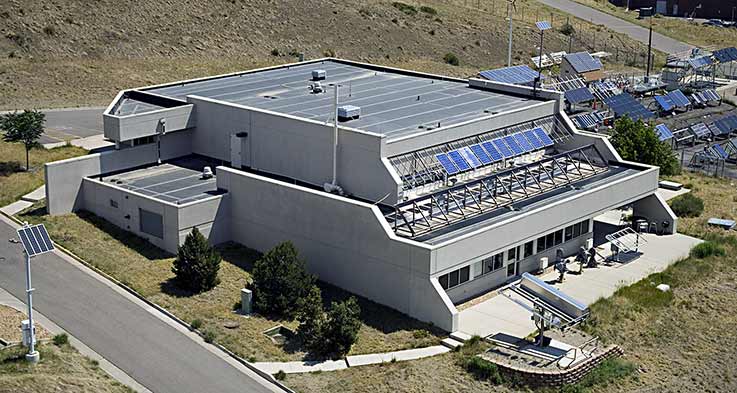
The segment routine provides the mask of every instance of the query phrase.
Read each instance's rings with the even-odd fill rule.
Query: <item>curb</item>
[[[54,246],[59,250],[118,286],[127,292],[163,314],[187,329],[195,333],[204,340],[204,336],[199,330],[195,329],[189,324],[164,308],[146,298],[134,290],[75,254],[58,243],[54,242]],[[264,372],[220,344],[214,343],[205,343],[205,344],[214,346],[238,362],[287,393],[297,393],[277,380],[271,375]],[[21,226],[23,222],[13,216],[0,212],[0,213]]]

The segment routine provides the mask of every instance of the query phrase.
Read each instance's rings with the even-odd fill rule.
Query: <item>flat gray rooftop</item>
[[[329,121],[333,106],[333,91],[329,84],[337,83],[341,85],[339,105],[352,105],[361,107],[360,118],[340,123],[349,127],[394,137],[420,132],[427,126],[446,126],[488,116],[492,113],[504,112],[528,106],[535,103],[527,98],[487,91],[469,87],[467,82],[437,78],[337,61],[326,60],[191,82],[186,82],[148,89],[144,91],[182,100],[190,94],[323,122]],[[308,88],[312,81],[312,70],[326,70],[327,78],[319,82],[325,87],[325,93],[313,94]]]
[[[216,166],[207,160],[196,157],[188,157],[162,164],[115,174],[103,176],[102,181],[106,183],[115,185],[160,200],[178,204],[182,204],[206,198],[218,194],[215,177],[207,179],[202,179],[202,169],[206,166],[211,166],[214,172]]]

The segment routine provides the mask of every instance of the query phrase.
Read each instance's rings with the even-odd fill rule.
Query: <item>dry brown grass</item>
[[[66,146],[49,150],[42,148],[33,148],[30,153],[30,171],[25,171],[25,147],[21,144],[4,142],[0,140],[0,207],[4,206],[17,200],[23,195],[34,190],[44,184],[43,163],[50,162],[86,154],[85,150],[76,147]]]
[[[26,348],[21,347],[0,349],[0,393],[52,393],[63,392],[86,393],[131,393],[132,390],[114,380],[98,367],[97,363],[79,354],[75,349],[68,345],[58,347],[52,344],[43,344],[38,347],[41,361],[34,366],[25,361]]]
[[[27,315],[13,308],[2,305],[0,305],[0,338],[7,342],[20,342],[22,338],[22,333],[20,329],[21,321],[27,319]],[[51,338],[51,334],[45,329],[37,323],[33,323],[36,327],[37,339],[40,340]]]
[[[260,255],[254,251],[235,244],[227,244],[218,248],[224,258],[219,275],[222,282],[212,290],[199,294],[190,294],[178,289],[172,280],[174,276],[171,270],[173,256],[166,254],[146,241],[116,227],[88,213],[53,216],[41,215],[42,207],[20,217],[25,220],[45,223],[53,239],[85,260],[129,286],[144,296],[188,322],[198,319],[202,322],[201,330],[215,332],[216,340],[244,358],[261,361],[285,361],[302,359],[305,354],[296,342],[292,342],[283,347],[274,344],[261,332],[280,324],[296,329],[296,322],[270,319],[260,316],[243,317],[233,312],[233,307],[240,299],[240,289],[244,287],[253,263]],[[392,351],[438,344],[442,332],[400,313],[359,297],[363,321],[358,340],[349,354],[359,354]],[[347,292],[321,283],[325,303],[350,296]],[[238,322],[238,328],[227,328],[223,326],[228,322]],[[430,334],[415,333],[425,330]]]

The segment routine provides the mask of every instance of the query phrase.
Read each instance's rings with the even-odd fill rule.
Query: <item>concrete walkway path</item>
[[[541,3],[560,10],[579,18],[597,24],[603,25],[607,28],[614,31],[625,34],[647,46],[649,32],[647,28],[638,25],[621,19],[606,13],[569,0],[539,0]],[[654,48],[667,54],[682,52],[691,49],[691,45],[666,36],[653,31],[652,43]]]
[[[641,244],[640,250],[643,254],[638,258],[628,263],[609,266],[601,266],[595,269],[585,269],[581,276],[568,274],[564,283],[554,285],[572,297],[588,305],[604,297],[609,297],[620,287],[632,284],[653,273],[661,271],[677,261],[688,256],[690,249],[702,240],[680,234],[665,236],[658,236],[651,234],[644,234],[647,243]],[[530,317],[530,313],[502,295],[498,295],[460,312],[459,319],[459,330],[465,333],[485,337],[498,333],[504,333],[518,337],[525,337],[536,329]],[[547,282],[557,279],[557,272],[550,272],[539,277]],[[607,242],[601,249],[608,250],[609,246]],[[577,270],[578,264],[571,268]]]

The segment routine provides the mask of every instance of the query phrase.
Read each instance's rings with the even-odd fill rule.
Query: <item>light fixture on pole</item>
[[[509,26],[508,49],[508,66],[511,67],[512,63],[512,54],[513,32],[513,15],[512,10],[516,11],[516,0],[508,0],[508,12]]]
[[[28,343],[29,351],[25,358],[32,363],[37,363],[40,358],[38,351],[35,350],[35,330],[33,322],[32,297],[33,288],[31,282],[31,258],[51,251],[55,248],[43,224],[32,226],[25,223],[23,227],[17,230],[19,238],[23,246],[26,258],[26,271],[28,318],[28,322],[23,324],[24,332],[23,330],[24,343]]]
[[[535,23],[537,28],[540,32],[540,46],[538,62],[538,75],[534,82],[533,91],[533,96],[537,97],[537,87],[541,80],[542,63],[544,31],[551,29],[552,27],[551,23],[547,21],[539,21]]]

